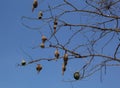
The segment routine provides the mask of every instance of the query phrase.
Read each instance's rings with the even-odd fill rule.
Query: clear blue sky
[[[117,88],[120,86],[119,81],[120,83],[120,68],[115,68],[117,67],[110,68],[110,66],[107,70],[107,74],[105,75],[103,75],[103,81],[101,84],[100,79],[100,74],[99,72],[92,76],[86,79],[79,81],[73,82],[72,85],[71,84],[71,83],[61,81],[64,79],[71,79],[72,73],[66,73],[65,76],[62,76],[61,73],[61,62],[48,62],[46,61],[41,63],[44,65],[43,69],[40,74],[37,74],[36,70],[35,72],[35,64],[33,65],[29,65],[25,67],[18,67],[17,65],[22,59],[27,57],[21,50],[21,48],[28,52],[32,54],[29,48],[30,47],[34,44],[39,42],[38,40],[40,39],[40,35],[38,32],[29,30],[21,25],[21,16],[35,16],[31,11],[32,4],[33,0],[1,0],[0,5],[0,88],[41,88],[39,87],[46,88],[72,88],[72,86],[73,85],[74,88]],[[31,59],[27,59],[28,61]],[[35,54],[38,55],[39,53]],[[48,51],[47,54],[49,53]],[[58,0],[54,0],[56,1]]]

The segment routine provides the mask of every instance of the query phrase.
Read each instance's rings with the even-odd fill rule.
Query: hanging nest
[[[38,2],[39,1],[35,0],[33,2],[32,9],[32,13],[36,7],[37,9],[38,3]]]
[[[47,40],[46,36],[42,35],[42,39],[41,37],[43,43],[45,43],[46,39]]]
[[[66,52],[63,57],[64,61],[68,61],[68,54]]]
[[[75,80],[79,80],[80,78],[80,73],[79,72],[75,72],[74,75],[73,75]]]
[[[38,73],[42,70],[42,65],[38,64],[37,63],[36,69]]]
[[[42,19],[43,15],[42,11],[40,11],[38,15],[38,19]]]
[[[22,60],[21,63],[22,66],[25,66],[26,65],[26,61],[24,60]]]
[[[57,48],[54,54],[55,58],[58,59],[60,55],[58,50]]]

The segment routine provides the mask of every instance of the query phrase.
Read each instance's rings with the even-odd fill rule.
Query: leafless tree
[[[41,43],[31,49],[34,49],[39,48],[48,49],[52,51],[55,50],[52,54],[55,56],[49,58],[45,56],[46,57],[42,58],[34,59],[29,62],[22,61],[22,64],[19,64],[20,66],[32,64],[45,60],[49,61],[53,61],[63,59],[63,64],[61,65],[62,69],[62,71],[63,75],[68,67],[67,65],[71,62],[77,59],[81,62],[81,63],[77,71],[77,74],[79,71],[80,75],[78,73],[79,78],[76,78],[77,80],[82,79],[88,77],[92,75],[96,72],[101,70],[104,68],[106,71],[106,67],[111,66],[116,66],[116,67],[120,66],[120,14],[120,0],[58,0],[60,1],[54,0],[45,1],[41,0],[38,0],[37,3],[38,6],[35,7],[35,0],[33,3],[32,12],[34,7],[34,9],[34,13],[33,11],[32,14],[38,13],[38,17],[36,16],[35,18],[24,16],[22,18],[22,25],[31,30],[35,30],[40,32],[41,34]],[[29,25],[31,24],[26,24],[24,20],[28,20],[33,22],[36,21],[41,22],[40,27],[36,27]],[[41,9],[41,6],[44,5],[44,7],[45,8]],[[39,11],[40,8],[41,10]]]

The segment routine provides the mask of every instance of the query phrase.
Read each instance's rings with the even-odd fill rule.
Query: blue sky
[[[1,0],[0,5],[0,52],[0,87],[3,88],[37,88],[41,87],[46,88],[50,87],[53,88],[72,88],[73,85],[73,88],[114,88],[112,87],[116,88],[119,87],[120,78],[119,73],[120,75],[120,68],[118,67],[112,67],[114,68],[108,67],[107,70],[107,74],[105,75],[103,75],[103,81],[101,84],[100,79],[100,74],[99,72],[92,76],[86,79],[78,81],[72,83],[68,82],[64,82],[61,80],[67,80],[72,79],[72,73],[66,72],[66,73],[63,77],[61,74],[61,62],[54,62],[56,61],[50,62],[46,62],[48,61],[41,62],[43,65],[43,70],[38,75],[35,69],[36,64],[29,65],[25,67],[18,67],[17,64],[20,63],[23,58],[27,58],[27,56],[23,53],[22,49],[23,49],[29,53],[32,57],[32,54],[36,54],[34,56],[36,59],[38,55],[39,57],[39,53],[31,52],[31,49],[29,49],[32,45],[36,45],[37,42],[39,44],[40,35],[37,31],[33,31],[29,30],[22,25],[21,22],[22,22],[21,19],[22,16],[35,16],[31,11],[32,4],[33,0]],[[44,53],[49,55],[50,51]],[[42,57],[43,55],[40,51],[40,56]],[[30,61],[30,59],[27,59],[25,60]],[[36,50],[35,50],[33,51],[38,51]]]

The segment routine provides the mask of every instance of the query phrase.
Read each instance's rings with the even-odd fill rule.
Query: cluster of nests
[[[63,76],[64,74],[64,73],[66,70],[66,68],[68,60],[68,55],[66,51],[64,55],[63,56],[62,72]],[[41,38],[42,42],[40,45],[41,48],[45,48],[45,42],[47,41],[47,37],[44,35],[43,34]],[[74,72],[73,76],[75,80],[79,80],[81,77],[80,73],[79,72],[79,71],[75,72]],[[34,0],[32,8],[32,13],[34,10],[34,9],[38,7],[38,1],[36,0]],[[42,69],[43,68],[41,64],[37,64],[36,69],[37,72],[40,72]],[[58,59],[60,55],[59,51],[57,50],[59,49],[56,49],[54,54],[56,59]],[[53,25],[54,33],[56,32],[56,28],[58,23],[57,24],[57,19],[55,19],[54,22],[54,27]],[[38,17],[38,19],[42,19],[43,14],[42,11],[40,11]],[[21,66],[25,66],[27,64],[25,60],[22,60],[21,62]]]
[[[36,8],[38,7],[38,2],[39,1],[35,0],[33,2],[32,9],[32,13],[35,9]],[[43,14],[42,11],[40,11],[38,17],[38,19],[42,19]]]
[[[79,72],[75,72],[73,75],[73,76],[75,80],[79,80],[81,76]],[[41,64],[37,64],[36,69],[37,72],[40,72],[42,69],[43,68]],[[26,61],[24,60],[22,60],[21,65],[24,66],[26,65]],[[62,69],[65,71],[65,68],[64,65]]]
[[[37,72],[40,72],[42,69],[43,68],[41,64],[37,64],[36,69]],[[22,60],[21,65],[21,66],[25,66],[27,64],[25,60]]]
[[[66,70],[66,68],[68,60],[68,55],[66,51],[64,55],[63,54],[63,58],[62,71],[63,76],[64,74],[64,73]],[[80,71],[78,71],[74,73],[73,76],[75,80],[79,80],[81,77],[80,73],[78,72]],[[37,72],[39,73],[42,69],[43,68],[41,64],[37,64],[36,69]],[[58,59],[60,55],[59,51],[57,50],[59,49],[56,49],[54,54],[56,59]],[[21,62],[21,66],[25,66],[27,64],[25,60],[22,60]]]

